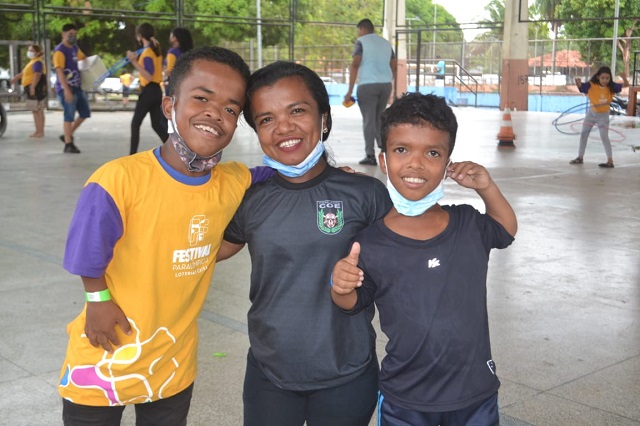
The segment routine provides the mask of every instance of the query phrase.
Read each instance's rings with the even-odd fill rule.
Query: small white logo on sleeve
[[[496,371],[496,367],[495,364],[493,360],[488,360],[487,362],[487,366],[488,366],[492,374],[494,375],[496,374],[495,369]]]
[[[440,262],[438,258],[428,259],[428,268],[435,268],[439,266],[440,266]]]

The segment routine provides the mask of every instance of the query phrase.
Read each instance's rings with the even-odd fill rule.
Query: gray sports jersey
[[[328,166],[317,178],[301,184],[292,184],[276,176],[265,183],[249,190],[225,234],[225,239],[234,243],[248,243],[252,264],[250,298],[252,305],[248,314],[249,335],[252,353],[272,382],[285,390],[302,391],[338,386],[358,376],[375,356],[375,333],[371,324],[374,312],[373,307],[353,316],[345,315],[331,300],[329,286],[331,272],[336,262],[347,255],[355,234],[385,215],[391,206],[386,187],[378,180],[368,176],[344,172]]]

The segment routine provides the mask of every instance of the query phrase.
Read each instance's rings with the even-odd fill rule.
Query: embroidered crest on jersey
[[[343,207],[343,203],[339,201],[323,200],[325,201],[317,201],[317,226],[322,233],[330,235],[339,233],[342,229],[344,225]]]

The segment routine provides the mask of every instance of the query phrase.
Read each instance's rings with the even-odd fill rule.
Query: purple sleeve
[[[362,56],[363,52],[363,48],[362,43],[358,40],[357,40],[354,46],[354,53],[353,51],[352,57],[355,56]]]
[[[65,250],[63,266],[67,271],[73,274],[94,278],[103,276],[108,264],[112,259],[114,246],[123,233],[123,227],[121,215],[111,195],[96,183],[90,183],[82,189],[69,229]]]
[[[149,57],[145,57],[143,60],[144,69],[148,72],[153,76],[155,71],[155,67],[154,64],[153,59]]]
[[[43,64],[41,61],[37,61],[32,65],[32,69],[34,73],[42,73],[43,69]]]
[[[251,186],[262,183],[266,181],[277,173],[275,170],[267,166],[258,166],[250,169],[252,179]]]
[[[622,89],[622,84],[618,83],[613,83],[613,92],[616,93],[620,93]]]
[[[583,82],[580,87],[579,90],[579,92],[586,94],[588,94],[588,92],[591,86],[591,83],[589,82]]]

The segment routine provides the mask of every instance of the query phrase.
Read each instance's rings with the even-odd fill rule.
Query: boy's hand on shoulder
[[[102,302],[88,302],[86,312],[85,333],[91,344],[95,347],[102,346],[108,353],[113,353],[112,345],[119,347],[120,343],[116,330],[116,326],[120,326],[123,333],[127,335],[131,335],[131,327],[124,313],[117,304],[111,300]]]
[[[474,189],[478,191],[488,188],[493,182],[486,168],[476,163],[467,161],[463,162],[450,163],[447,169],[447,176],[455,181],[460,185],[464,187]]]
[[[355,241],[348,256],[338,261],[334,268],[332,275],[332,291],[340,295],[346,295],[352,293],[356,288],[361,286],[364,278],[364,274],[361,269],[357,267],[360,250],[360,244]]]

